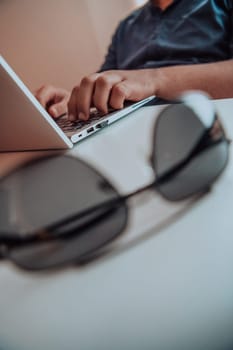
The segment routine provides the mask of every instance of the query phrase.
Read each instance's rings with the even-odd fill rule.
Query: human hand
[[[124,102],[125,100],[138,101],[155,94],[155,78],[154,80],[155,69],[144,69],[140,70],[133,70],[129,71],[117,70],[108,71],[100,73],[95,73],[87,77],[83,78],[79,86],[73,88],[68,104],[68,118],[71,120],[81,119],[79,120],[88,120],[90,116],[90,107],[94,106],[100,111],[106,114],[108,111],[108,107],[115,109],[119,109],[123,108]]]
[[[34,94],[37,99],[52,117],[56,119],[57,118],[63,114],[67,113],[68,109],[67,104],[69,100],[70,96],[70,92],[64,89],[55,87],[50,85],[44,85],[38,89]]]

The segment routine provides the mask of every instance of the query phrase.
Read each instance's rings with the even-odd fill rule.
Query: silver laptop
[[[95,133],[123,117],[140,107],[154,98],[154,95],[145,99],[127,106],[121,110],[111,112],[104,116],[96,111],[93,112],[89,121],[87,122],[78,121],[73,123],[68,121],[65,115],[55,121],[46,111],[3,58],[4,57],[0,56],[0,151],[42,150],[43,149],[59,149],[72,148],[74,143],[78,142]]]

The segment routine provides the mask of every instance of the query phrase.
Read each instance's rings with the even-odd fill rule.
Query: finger
[[[120,109],[124,107],[124,102],[127,100],[136,102],[151,95],[147,90],[144,85],[140,84],[134,80],[123,80],[123,81],[117,84],[113,87],[110,99],[110,106],[116,109]]]
[[[55,104],[48,108],[48,112],[52,117],[56,119],[57,118],[61,116],[62,115],[67,113],[67,100],[64,100],[58,103],[55,103]]]
[[[108,104],[112,88],[115,84],[119,83],[122,79],[121,75],[115,74],[109,74],[107,73],[100,76],[96,79],[94,92],[93,99],[93,103],[96,108],[106,114],[108,111]]]
[[[96,80],[99,75],[97,72],[96,74],[92,74],[91,76],[83,78],[79,87],[78,93],[76,99],[77,106],[76,107],[76,113],[75,117],[82,120],[88,120],[90,115],[90,108],[92,103],[92,99]]]
[[[115,84],[112,89],[110,98],[109,103],[112,108],[116,109],[120,109],[124,107],[124,101],[129,99],[131,92],[129,87],[126,81],[122,81],[122,82]]]
[[[47,86],[43,86],[39,89],[36,91],[35,96],[40,103],[41,103],[44,108],[46,108],[46,106],[49,102],[53,100],[56,94],[56,88],[52,86],[48,85]]]
[[[68,102],[68,118],[70,121],[74,121],[78,118],[77,107],[77,103],[79,88],[79,86],[77,86],[73,88],[70,98]]]

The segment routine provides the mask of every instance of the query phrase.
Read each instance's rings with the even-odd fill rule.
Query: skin
[[[163,10],[164,10],[170,5],[173,3],[173,0],[155,0],[151,2],[156,6],[159,7]]]
[[[233,97],[233,59],[225,61],[193,65],[184,65],[151,69],[125,70],[113,70],[100,73],[95,73],[85,77],[81,80],[80,84],[74,87],[71,93],[63,89],[47,85],[43,86],[35,92],[35,96],[39,101],[47,110],[52,117],[56,118],[64,113],[68,113],[69,120],[89,120],[89,115],[90,107],[94,106],[103,113],[108,113],[108,106],[117,109],[122,109],[125,100],[138,101],[151,95],[155,95],[161,98],[171,100],[175,98],[184,91],[191,90],[201,90],[206,92],[213,98],[224,98]],[[174,0],[158,0],[152,2],[163,10],[171,4]]]

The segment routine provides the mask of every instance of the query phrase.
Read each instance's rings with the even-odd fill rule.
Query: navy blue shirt
[[[112,39],[105,61],[100,70],[102,71],[114,69],[130,69],[153,68],[165,66],[214,62],[233,58],[233,0],[175,0],[164,12],[149,1],[142,7],[136,10],[120,23]]]

